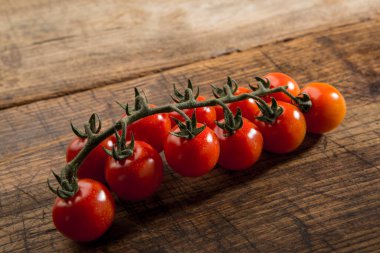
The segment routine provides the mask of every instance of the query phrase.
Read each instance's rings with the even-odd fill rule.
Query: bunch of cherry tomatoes
[[[177,122],[185,120],[178,112],[155,114],[134,122],[127,127],[124,140],[133,150],[130,156],[120,160],[108,155],[103,149],[111,150],[116,142],[115,136],[109,137],[91,151],[77,171],[79,191],[68,199],[57,197],[53,209],[53,220],[56,227],[62,234],[76,241],[89,241],[98,239],[113,222],[115,205],[111,194],[106,185],[121,199],[128,201],[138,201],[149,197],[157,191],[163,180],[163,162],[159,153],[163,151],[168,164],[173,171],[185,177],[198,177],[210,172],[218,163],[223,169],[234,170],[244,170],[252,167],[259,158],[263,150],[275,153],[288,153],[297,149],[303,142],[306,132],[323,133],[336,128],[342,121],[346,112],[345,100],[337,89],[327,83],[311,83],[302,88],[290,77],[282,73],[269,73],[265,77],[270,83],[270,88],[287,85],[287,91],[295,96],[305,92],[310,98],[313,107],[307,112],[302,112],[292,101],[290,97],[282,93],[273,93],[262,98],[271,105],[275,102],[282,112],[273,122],[261,121],[263,114],[262,109],[252,98],[227,105],[234,115],[242,115],[239,126],[232,132],[222,128],[225,121],[224,112],[222,106],[204,107],[183,110],[190,117],[194,114],[196,118],[194,129],[201,129],[191,139],[174,134],[181,130]],[[71,161],[85,145],[87,139],[77,137],[68,145],[66,156],[67,162]],[[234,95],[253,92],[245,87],[239,87],[234,91]],[[197,101],[205,100],[204,96],[198,96]]]

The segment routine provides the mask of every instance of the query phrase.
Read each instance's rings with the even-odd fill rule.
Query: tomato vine
[[[47,182],[51,191],[61,198],[66,199],[75,195],[78,190],[78,185],[77,172],[81,164],[89,153],[93,149],[109,136],[116,134],[119,141],[118,148],[126,150],[110,151],[109,153],[122,158],[127,157],[131,152],[131,147],[124,146],[119,143],[125,135],[125,128],[130,124],[138,120],[148,116],[160,113],[167,113],[175,111],[185,119],[185,123],[177,122],[181,131],[173,134],[193,138],[203,130],[202,127],[197,128],[193,120],[181,110],[187,109],[191,109],[208,106],[222,106],[226,121],[225,125],[219,126],[231,132],[235,131],[242,124],[239,120],[239,114],[235,117],[225,104],[236,102],[248,99],[254,99],[263,113],[262,119],[269,122],[273,122],[283,112],[277,108],[275,100],[272,100],[272,106],[269,106],[261,97],[277,92],[281,92],[288,96],[300,109],[306,112],[310,109],[312,105],[308,96],[302,93],[300,97],[295,97],[286,90],[288,86],[283,86],[270,88],[269,81],[256,76],[257,86],[250,85],[252,92],[238,95],[234,95],[237,85],[229,76],[227,82],[222,88],[212,86],[215,98],[201,101],[196,100],[199,94],[199,89],[194,92],[193,86],[190,80],[186,89],[181,94],[174,85],[174,96],[171,98],[177,103],[154,107],[150,107],[145,96],[135,87],[135,105],[133,110],[126,104],[117,103],[125,110],[126,116],[119,120],[112,126],[101,132],[101,121],[98,115],[94,112],[91,116],[88,123],[84,124],[84,133],[72,124],[71,125],[73,131],[78,137],[87,138],[87,142],[75,158],[68,162],[59,175],[52,171],[59,185],[55,190],[47,180]],[[122,129],[122,138],[117,134]]]

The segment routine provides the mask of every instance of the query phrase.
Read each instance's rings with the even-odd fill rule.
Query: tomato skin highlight
[[[84,242],[92,241],[98,238],[109,228],[113,221],[115,213],[115,206],[114,201],[110,192],[103,184],[91,179],[81,179],[78,181],[79,191],[74,196],[66,200],[57,197],[53,206],[52,215],[54,224],[58,231],[67,237],[75,241]]]
[[[187,116],[191,117],[194,111],[195,110],[197,122],[205,124],[212,129],[215,125],[215,121],[217,117],[216,113],[215,108],[214,106],[207,106],[205,107],[201,107],[193,109],[186,109],[182,110],[186,113]],[[174,111],[169,113],[170,121],[171,119],[171,124],[172,128],[176,126],[176,122],[171,118],[173,117],[179,119],[180,121],[184,121],[183,117],[181,115]],[[197,101],[202,101],[207,100],[202,96],[198,96]]]
[[[231,170],[242,170],[250,168],[259,158],[261,154],[263,146],[263,138],[261,133],[257,130],[257,126],[248,120],[243,117],[243,127],[235,131],[235,133],[229,136],[225,136],[228,132],[224,130],[217,126],[214,129],[214,133],[215,132],[219,140],[220,146],[220,154],[218,162],[223,168]],[[224,123],[224,120],[219,121]]]
[[[346,105],[345,100],[342,94],[334,87],[326,83],[313,82],[306,85],[301,91],[302,92],[308,94],[312,102],[312,106],[310,110],[304,114],[306,121],[307,127],[307,131],[314,133],[324,133],[332,130],[338,126],[343,120],[345,116],[346,112]]]
[[[273,124],[267,123],[256,119],[254,123],[256,124],[260,132],[262,133],[264,141],[264,150],[279,154],[292,152],[300,146],[305,137],[306,133],[306,122],[304,117],[301,111],[295,106],[291,104],[281,101],[277,101],[278,105],[284,109],[283,113],[277,118]],[[256,116],[260,116],[263,114],[261,112]]]
[[[203,131],[192,139],[180,138],[170,134],[164,146],[164,154],[169,165],[174,171],[183,176],[188,177],[198,177],[207,173],[213,169],[217,163],[220,151],[219,142],[216,135],[210,128],[206,127]],[[173,127],[172,132],[178,132],[178,127]],[[197,122],[197,127],[201,127],[203,125]]]
[[[100,182],[105,183],[106,182],[105,177],[105,166],[108,159],[108,155],[104,151],[102,148],[103,147],[111,150],[114,143],[114,137],[109,137],[91,151],[82,163],[79,168],[77,175],[79,179],[90,178]],[[87,139],[83,139],[79,137],[75,137],[68,146],[66,152],[66,161],[69,162],[76,157],[76,156],[83,148],[87,141]]]
[[[231,111],[235,114],[236,114],[238,108],[240,108],[243,117],[251,121],[252,123],[255,119],[255,115],[260,111],[254,99],[250,98],[249,99],[236,102],[234,102],[228,105]],[[249,93],[253,92],[253,91],[245,87],[238,87],[238,88],[234,94],[235,95],[240,95],[245,93]]]
[[[288,86],[287,91],[293,95],[293,96],[297,96],[300,92],[300,90],[299,86],[295,80],[289,76],[283,73],[276,72],[270,73],[269,73],[263,77],[269,79],[270,83],[270,88],[276,88],[282,86]],[[273,97],[278,101],[283,101],[288,103],[292,102],[290,97],[289,97],[285,94],[281,92],[278,92],[274,93],[264,97],[265,101],[269,102],[271,101],[271,97]]]
[[[121,199],[129,201],[138,201],[147,198],[157,191],[161,184],[163,179],[163,163],[161,158],[157,151],[153,147],[146,143],[141,141],[135,141],[134,146],[133,155],[125,159],[118,161],[111,157],[110,157],[106,166],[106,178],[111,190],[117,194]]]
[[[147,143],[151,145],[155,149],[160,153],[163,149],[164,143],[168,135],[171,128],[171,122],[169,116],[169,114],[165,113],[160,113],[143,118],[134,122],[127,127],[127,140],[130,140],[131,133],[133,133],[135,140],[139,140]],[[157,106],[150,104],[149,107],[153,108]]]

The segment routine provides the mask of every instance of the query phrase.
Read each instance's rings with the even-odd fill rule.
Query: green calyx
[[[72,122],[70,122],[71,128],[74,134],[79,137],[82,138],[88,138],[89,136],[90,135],[99,133],[101,129],[101,121],[99,117],[96,113],[93,113],[90,117],[89,122],[88,120],[88,125],[87,129],[85,126],[85,133],[84,133],[74,126]]]
[[[131,139],[129,144],[127,146],[126,141],[126,126],[123,120],[122,123],[122,132],[121,137],[119,134],[116,128],[115,130],[116,144],[116,145],[113,146],[111,151],[103,147],[103,150],[110,156],[119,161],[127,158],[133,155],[134,145],[134,136],[132,132],[131,136]]]
[[[134,109],[131,109],[128,104],[123,104],[117,101],[115,101],[125,112],[126,115],[129,116],[133,114],[135,112],[140,110],[145,109],[148,107],[148,101],[144,92],[143,91],[144,95],[143,97],[137,87],[134,88],[135,96],[135,100]]]
[[[311,109],[312,105],[312,103],[310,99],[310,96],[306,93],[300,93],[296,98],[291,101],[295,101],[296,106],[303,112],[307,112]]]
[[[227,86],[225,86],[222,88],[217,87],[213,85],[211,85],[214,97],[219,98],[227,96],[228,94],[232,94],[235,93],[238,87],[238,85],[236,81],[230,78],[232,77],[228,76],[227,79]],[[229,91],[227,90],[228,88],[229,90]]]
[[[278,87],[282,90],[278,92],[282,92],[290,98],[293,104],[297,106],[302,112],[307,112],[311,109],[312,105],[309,95],[305,93],[301,93],[297,96],[296,97],[291,94],[287,89],[289,87],[285,86],[280,86],[282,87]],[[253,91],[257,91],[260,90],[264,92],[270,90],[270,83],[269,79],[265,78],[265,79],[259,77],[255,77],[256,80],[258,84],[257,86],[248,85]]]
[[[270,83],[269,79],[265,78],[265,81],[263,78],[259,77],[256,76],[255,79],[257,82],[257,86],[252,86],[254,85],[249,84],[249,86],[252,91],[256,91],[259,90],[264,91],[270,89]]]
[[[133,112],[130,108],[128,104],[123,104],[117,101],[115,101],[124,111],[127,116],[130,116]]]
[[[199,88],[198,86],[194,95],[194,89],[191,80],[188,80],[188,85],[184,92],[184,93],[179,92],[174,83],[173,86],[174,95],[171,95],[172,100],[176,103],[179,103],[188,101],[192,99],[196,100],[198,98],[199,94]]]
[[[276,120],[283,112],[283,108],[279,106],[278,105],[277,101],[272,97],[271,106],[270,106],[263,101],[264,100],[255,101],[257,105],[262,113],[262,116],[255,117],[257,118],[255,119],[271,124],[273,124]]]
[[[135,106],[134,110],[137,111],[148,108],[148,101],[146,97],[144,92],[143,91],[144,95],[143,97],[137,87],[134,88],[135,94]]]
[[[65,199],[69,198],[75,195],[78,190],[78,180],[76,176],[76,170],[72,168],[71,168],[69,164],[68,163],[62,171],[60,176],[53,171],[52,172],[59,185],[58,187],[54,189],[51,185],[49,179],[47,179],[47,183],[50,190],[52,192],[59,197]]]
[[[197,124],[195,110],[194,111],[190,120],[186,119],[184,123],[179,120],[179,119],[172,117],[171,117],[176,123],[180,131],[176,132],[171,132],[169,133],[173,135],[182,138],[191,139],[193,138],[202,132],[206,127],[206,125],[202,125],[201,127],[197,128]]]
[[[216,121],[215,124],[222,129],[226,131],[227,132],[223,135],[227,137],[232,135],[239,129],[243,126],[242,112],[241,111],[239,107],[236,114],[235,113],[235,117],[230,110],[229,112],[224,111],[224,122],[220,122]]]
[[[51,185],[49,179],[47,182],[49,189],[56,195],[61,198],[66,199],[71,197],[75,195],[78,190],[78,184],[77,171],[79,167],[80,163],[72,164],[74,163],[68,163],[61,172],[60,176],[53,171],[51,171],[59,185],[55,190]],[[102,126],[101,121],[99,117],[95,112],[90,117],[88,123],[84,125],[85,131],[83,132],[73,125],[71,121],[71,128],[75,135],[79,137],[87,140],[86,145],[93,140],[100,132]]]

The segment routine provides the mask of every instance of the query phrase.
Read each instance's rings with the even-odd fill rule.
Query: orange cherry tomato
[[[288,86],[287,91],[293,95],[293,96],[297,96],[300,92],[300,90],[299,86],[295,81],[294,79],[287,75],[282,73],[276,72],[272,72],[274,73],[269,73],[263,77],[266,78],[270,81],[270,88],[274,88],[282,86]],[[281,92],[277,92],[264,97],[264,98],[267,102],[271,101],[271,97],[273,97],[278,101],[282,101],[290,103],[292,102],[290,98],[285,94]]]
[[[306,85],[301,91],[302,92],[308,94],[311,100],[312,104],[311,110],[304,114],[306,121],[307,127],[307,131],[314,133],[324,133],[330,131],[338,126],[343,120],[345,116],[346,112],[346,105],[345,100],[341,93],[334,87],[326,83],[322,83],[314,82]]]

